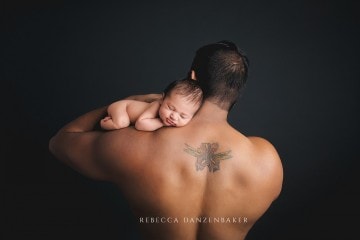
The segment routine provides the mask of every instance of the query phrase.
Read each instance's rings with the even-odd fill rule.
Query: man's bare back
[[[130,203],[146,238],[151,239],[243,239],[256,220],[263,214],[280,192],[282,181],[282,167],[277,153],[267,141],[259,138],[248,138],[238,132],[229,125],[221,114],[214,115],[213,104],[207,103],[186,127],[173,129],[164,128],[155,132],[145,133],[129,128],[105,134],[100,141],[99,155],[106,156],[105,163],[113,182],[117,184]],[[124,144],[124,135],[128,136],[127,147],[117,148],[117,144]],[[216,109],[217,114],[222,110]],[[125,135],[122,131],[127,131]]]
[[[264,139],[255,137],[246,137],[231,127],[227,122],[228,113],[238,97],[247,79],[248,60],[238,49],[234,43],[227,41],[221,41],[213,44],[206,45],[197,50],[189,73],[192,79],[197,80],[204,94],[204,103],[188,125],[180,128],[161,128],[154,132],[141,132],[131,127],[108,132],[96,131],[95,126],[106,114],[106,106],[87,113],[74,120],[62,128],[50,141],[50,150],[59,159],[85,175],[94,179],[110,181],[116,184],[127,199],[137,217],[145,237],[149,239],[244,239],[251,227],[266,211],[281,191],[283,177],[282,164],[274,147]]]

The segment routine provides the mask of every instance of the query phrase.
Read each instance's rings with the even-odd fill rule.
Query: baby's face
[[[169,126],[180,127],[186,125],[192,118],[200,106],[200,103],[195,104],[187,100],[185,96],[176,94],[176,92],[172,92],[167,96],[165,97],[160,107],[159,112],[160,119],[161,119],[165,126]]]

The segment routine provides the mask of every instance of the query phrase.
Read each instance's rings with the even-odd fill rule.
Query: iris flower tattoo
[[[219,149],[219,144],[217,143],[201,143],[200,147],[196,148],[194,148],[191,146],[185,143],[185,146],[184,151],[189,154],[195,157],[196,157],[196,169],[197,171],[202,170],[206,167],[208,167],[209,172],[214,172],[218,170],[220,170],[220,161],[232,158],[231,154],[231,150],[226,151],[217,153],[218,147]]]

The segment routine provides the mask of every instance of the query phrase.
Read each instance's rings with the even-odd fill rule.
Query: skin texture
[[[153,131],[161,127],[166,126],[181,127],[187,125],[201,105],[198,103],[194,103],[188,100],[187,97],[177,93],[175,90],[170,93],[162,100],[158,100],[150,103],[134,100],[122,100],[112,103],[107,110],[108,115],[100,121],[101,127],[106,130],[113,130],[127,127],[131,124],[135,124],[135,128],[138,130],[147,131]]]
[[[246,137],[226,123],[228,112],[209,101],[205,101],[199,111],[186,126],[179,128],[161,128],[152,132],[139,131],[131,127],[113,131],[102,132],[93,130],[97,122],[106,115],[106,107],[92,111],[76,119],[61,129],[50,141],[50,150],[59,159],[83,174],[94,179],[109,181],[115,183],[129,202],[135,215],[139,220],[139,226],[143,233],[144,239],[208,239],[244,239],[251,227],[264,213],[278,196],[281,190],[283,177],[282,164],[274,147],[267,140],[257,137]],[[246,222],[226,223],[197,223],[190,220],[197,217],[209,218],[226,217],[246,218]],[[162,223],[150,223],[151,218],[164,217],[172,220]]]

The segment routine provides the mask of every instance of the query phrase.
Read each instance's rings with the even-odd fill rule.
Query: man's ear
[[[194,70],[191,70],[191,74],[190,75],[191,79],[196,80],[197,80],[196,75]]]

